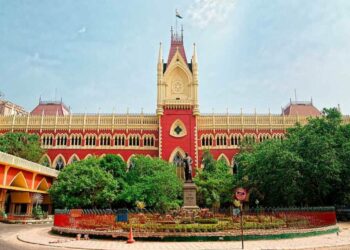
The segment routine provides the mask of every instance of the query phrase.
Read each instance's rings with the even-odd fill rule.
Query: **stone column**
[[[14,215],[15,213],[15,204],[11,202],[10,205],[9,214],[10,214]]]
[[[48,207],[48,215],[50,215],[54,212],[53,211],[52,212],[53,208],[52,204],[49,204]]]
[[[32,216],[33,204],[30,203],[28,204],[27,205],[26,215],[31,216]]]

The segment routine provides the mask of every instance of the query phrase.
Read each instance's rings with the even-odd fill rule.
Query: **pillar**
[[[15,214],[15,204],[11,202],[10,205],[9,214],[13,214],[11,215]]]
[[[32,216],[33,204],[29,203],[28,205],[27,203],[26,215],[28,216]]]

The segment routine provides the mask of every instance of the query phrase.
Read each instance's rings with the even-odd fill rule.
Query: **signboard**
[[[245,201],[247,196],[247,191],[243,188],[237,188],[235,192],[235,196],[237,200],[241,201]]]
[[[116,218],[116,222],[128,222],[128,210],[126,209],[118,209],[117,211]]]
[[[234,208],[232,212],[233,216],[238,216],[240,213],[240,209],[238,208]]]
[[[70,212],[70,216],[74,218],[81,217],[82,213],[82,209],[71,209]]]

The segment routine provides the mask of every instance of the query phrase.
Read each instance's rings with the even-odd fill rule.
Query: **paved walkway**
[[[241,242],[232,241],[226,242],[143,242],[139,241],[132,244],[126,244],[125,241],[109,240],[82,240],[78,241],[73,238],[49,234],[49,228],[35,228],[33,229],[19,233],[17,237],[20,241],[36,244],[54,247],[80,249],[123,250],[125,249],[130,250],[138,249],[139,250],[173,250],[189,249],[216,250],[241,249]],[[339,226],[341,230],[339,234],[329,234],[320,236],[278,240],[270,240],[248,241],[245,242],[245,249],[250,250],[303,249],[318,249],[322,250],[327,249],[350,250],[350,223],[340,223]]]

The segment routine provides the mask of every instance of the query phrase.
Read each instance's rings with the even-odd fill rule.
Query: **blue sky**
[[[37,105],[40,95],[43,100],[61,99],[72,108],[73,112],[115,112],[124,113],[129,106],[130,112],[140,112],[142,107],[146,113],[155,113],[156,103],[156,67],[159,41],[163,42],[165,61],[168,53],[170,38],[170,26],[175,24],[174,10],[177,8],[183,17],[185,44],[188,57],[192,54],[192,43],[196,41],[199,64],[199,88],[200,108],[202,113],[217,112],[237,112],[253,113],[255,108],[260,113],[267,113],[269,108],[275,113],[279,113],[282,106],[286,105],[296,89],[298,100],[308,100],[312,97],[315,105],[320,108],[340,105],[343,112],[350,115],[350,67],[350,1],[346,0],[289,0],[199,0],[195,1],[181,0],[173,1],[151,0],[146,1],[86,0],[0,0],[0,89],[8,100],[20,104],[30,111]]]

